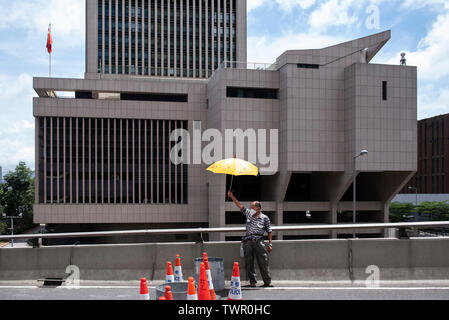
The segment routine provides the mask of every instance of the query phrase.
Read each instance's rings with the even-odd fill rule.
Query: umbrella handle
[[[234,176],[232,174],[231,178],[231,182],[229,190],[232,192],[232,188]],[[230,197],[227,198],[230,199]]]

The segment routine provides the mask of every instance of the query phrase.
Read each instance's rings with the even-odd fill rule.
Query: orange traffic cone
[[[173,283],[174,281],[174,275],[173,271],[172,264],[171,262],[167,262],[166,277],[166,283]]]
[[[233,271],[228,298],[228,300],[242,300],[241,282],[240,279],[239,265],[237,261],[236,263],[235,261]]]
[[[189,277],[188,282],[188,287],[187,300],[198,300],[198,296],[196,291],[195,284],[193,277]]]
[[[165,300],[173,300],[173,298],[171,288],[170,286],[166,286],[165,289]]]
[[[167,299],[163,296],[161,296],[161,298],[160,296],[158,300],[164,301]]]
[[[184,281],[183,276],[181,262],[180,255],[176,255],[175,264],[174,277],[174,281],[177,282],[182,282]]]
[[[203,258],[206,270],[207,280],[208,278],[208,283],[211,299],[212,300],[216,300],[216,294],[214,288],[213,282],[211,274],[210,266],[208,261],[207,254],[204,261],[204,255]]]
[[[211,298],[208,283],[206,271],[204,263],[201,263],[200,268],[199,284],[198,291],[198,300],[211,300]]]
[[[149,292],[147,284],[147,282],[146,278],[141,278],[140,293],[140,300],[150,300]]]

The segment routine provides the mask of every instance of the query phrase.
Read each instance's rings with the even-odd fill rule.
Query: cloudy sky
[[[273,62],[277,56],[287,49],[319,48],[386,30],[392,29],[392,39],[376,57],[372,63],[399,64],[400,52],[406,52],[409,65],[418,66],[419,90],[418,117],[421,119],[449,112],[449,4],[446,0],[248,0],[248,62]],[[34,119],[32,115],[32,97],[36,96],[32,88],[32,76],[48,76],[48,55],[45,48],[48,23],[52,23],[54,44],[53,63],[53,77],[83,77],[85,53],[84,0],[0,0],[0,73],[0,164],[4,172],[12,169],[22,160],[34,169]]]

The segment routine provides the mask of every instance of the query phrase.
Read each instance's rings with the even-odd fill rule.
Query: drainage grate
[[[65,279],[64,278],[52,277],[46,277],[48,278],[38,280],[38,283],[42,283],[41,287],[58,287],[65,283]]]

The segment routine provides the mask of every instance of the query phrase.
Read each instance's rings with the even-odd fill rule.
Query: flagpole
[[[49,55],[49,76],[51,79],[52,67],[51,69],[52,60],[51,62],[52,51],[52,47],[51,30],[51,22],[49,25],[48,31],[47,48]]]

